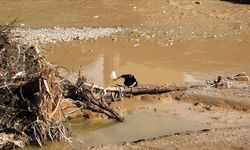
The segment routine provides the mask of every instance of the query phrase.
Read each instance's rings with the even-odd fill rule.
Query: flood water
[[[193,40],[176,43],[171,46],[163,46],[155,42],[143,40],[137,43],[128,41],[120,38],[115,42],[108,38],[84,42],[77,41],[68,43],[63,43],[45,47],[52,50],[47,53],[47,59],[54,64],[64,66],[74,72],[81,70],[84,75],[85,75],[95,83],[108,86],[115,84],[110,81],[110,73],[114,70],[119,75],[126,73],[134,74],[135,76],[141,84],[156,84],[175,83],[192,82],[198,79],[206,79],[215,77],[219,75],[229,75],[242,72],[250,73],[250,42],[248,42],[247,37],[242,36],[237,38],[227,38],[203,40]]]
[[[72,149],[76,148],[77,149],[95,145],[106,144],[118,143],[128,141],[133,141],[141,139],[157,137],[163,135],[187,131],[198,130],[211,127],[209,125],[196,121],[187,119],[168,113],[168,111],[172,111],[177,109],[183,112],[188,112],[193,115],[198,114],[198,112],[192,111],[190,113],[190,108],[193,107],[191,104],[183,103],[179,103],[172,101],[173,102],[166,103],[166,105],[159,104],[151,105],[150,106],[160,109],[164,110],[167,112],[159,113],[153,113],[149,111],[142,111],[136,112],[132,115],[126,115],[126,121],[123,123],[111,120],[94,120],[84,120],[80,118],[70,121],[70,126],[72,130],[73,140],[72,138],[73,144],[71,145],[62,142],[58,143],[50,143],[42,148],[36,147],[24,148],[27,150],[33,149],[56,150],[61,150]]]

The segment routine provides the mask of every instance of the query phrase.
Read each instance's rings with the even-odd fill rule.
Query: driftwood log
[[[131,88],[127,87],[124,89],[124,93],[129,94],[135,95],[148,94],[160,94],[165,93],[178,91],[182,91],[187,90],[191,88],[195,88],[202,87],[202,85],[182,85],[178,86],[168,85],[165,85],[161,86],[147,86],[133,87]]]
[[[89,88],[91,90],[96,91],[94,90],[101,91],[105,95],[109,93],[110,92],[121,92],[124,94],[138,95],[147,94],[159,94],[171,92],[178,91],[182,91],[187,90],[191,88],[195,88],[204,87],[204,84],[192,84],[176,85],[164,85],[160,86],[150,85],[142,85],[135,87],[127,87],[121,86],[107,87],[105,88],[96,84],[84,83],[84,86]]]

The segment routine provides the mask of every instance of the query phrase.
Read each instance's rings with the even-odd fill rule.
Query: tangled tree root
[[[62,113],[58,107],[60,107],[60,102],[62,98],[62,94],[60,86],[56,76],[56,70],[45,61],[44,58],[39,55],[37,47],[26,45],[21,45],[12,41],[11,40],[10,30],[11,26],[1,26],[0,31],[0,97],[0,147],[5,148],[16,146],[22,147],[26,144],[32,142],[41,146],[48,140],[53,140],[51,141],[66,139],[64,140],[69,140],[67,137],[67,129],[63,124],[65,120]]]
[[[58,68],[51,65],[39,54],[40,48],[36,46],[24,45],[14,41],[15,37],[12,36],[10,32],[12,25],[7,26],[0,26],[0,149],[9,149],[15,147],[15,146],[22,147],[27,144],[32,143],[42,146],[48,140],[53,141],[64,140],[71,142],[68,136],[68,129],[65,125],[65,117],[61,107],[62,100],[68,97],[72,99],[77,106],[93,111],[106,114],[106,115],[119,121],[124,121],[123,117],[117,112],[94,96],[92,92],[83,86],[83,84],[86,80],[80,76],[77,82],[74,85],[73,82],[67,81],[58,75]]]

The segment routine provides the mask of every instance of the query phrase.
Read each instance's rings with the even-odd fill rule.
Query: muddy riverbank
[[[83,111],[89,119],[85,120],[80,118],[71,120],[70,125],[72,129],[73,141],[72,145],[68,145],[67,143],[62,143],[45,145],[43,149],[47,150],[58,149],[62,149],[59,145],[64,145],[64,149],[79,149],[83,148],[96,149],[118,149],[116,148],[128,149],[132,148],[137,149],[149,149],[162,148],[166,146],[170,148],[177,148],[181,149],[185,146],[192,148],[200,144],[205,144],[200,147],[205,149],[210,147],[217,148],[223,147],[228,148],[241,147],[245,148],[249,145],[242,145],[242,143],[248,142],[250,118],[249,112],[238,110],[223,104],[219,105],[213,104],[213,102],[221,101],[218,99],[211,100],[211,97],[206,97],[201,100],[191,101],[192,100],[196,100],[191,98],[189,102],[185,104],[186,99],[181,100],[174,100],[175,93],[170,94],[154,95],[148,95],[138,96],[113,103],[112,107],[121,112],[126,118],[125,123],[120,123],[109,120],[102,116],[95,113]],[[82,113],[79,111],[72,114],[72,116]],[[26,148],[29,149],[33,149],[37,147]],[[115,133],[111,134],[110,133],[115,131]],[[186,141],[192,141],[190,143]],[[242,142],[237,141],[242,140]]]
[[[137,141],[131,142],[125,142],[121,144],[93,147],[88,148],[90,149],[122,149],[126,150],[131,149],[183,149],[192,149],[196,150],[201,149],[226,149],[230,150],[241,149],[249,149],[250,145],[249,144],[249,135],[250,131],[249,127],[237,127],[233,128],[229,128],[217,129],[198,131],[192,132],[192,131],[181,133],[177,133],[172,135],[168,135],[157,138],[149,139],[142,139]]]

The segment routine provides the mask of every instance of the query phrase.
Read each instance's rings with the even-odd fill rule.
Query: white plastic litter
[[[111,74],[110,78],[111,76],[111,80],[115,80],[117,78],[116,73],[115,71],[112,71]]]
[[[25,71],[21,71],[21,72],[16,73],[15,76],[12,77],[12,79],[15,79],[20,78],[25,76]]]

